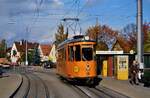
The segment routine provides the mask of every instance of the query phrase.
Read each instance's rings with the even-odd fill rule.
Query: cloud
[[[64,5],[62,4],[64,3],[59,0],[53,0],[53,2],[57,5]]]
[[[91,7],[91,6],[100,5],[98,4],[102,3],[103,0],[85,0],[86,4],[86,6]]]
[[[21,14],[25,14],[34,13],[32,12],[36,9],[34,7],[33,9],[33,4],[34,2],[33,1],[23,0],[0,0],[0,13],[1,11],[0,16],[7,16],[11,17],[20,15]]]
[[[10,40],[16,36],[16,34],[12,32],[5,32],[5,34],[4,32],[2,36],[4,36],[2,37],[6,39],[7,37],[7,40]]]
[[[51,7],[54,8],[59,8],[63,6],[65,4],[60,0],[52,0]]]

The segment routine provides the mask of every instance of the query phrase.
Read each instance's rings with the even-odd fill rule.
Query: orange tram
[[[70,81],[76,82],[79,83],[83,83],[87,85],[95,86],[99,84],[100,78],[98,78],[97,73],[97,66],[95,58],[95,48],[96,42],[93,40],[91,40],[87,37],[83,36],[79,35],[81,36],[75,36],[71,39],[69,39],[65,41],[58,45],[57,52],[57,65],[56,67],[58,75],[59,75],[64,78]]]

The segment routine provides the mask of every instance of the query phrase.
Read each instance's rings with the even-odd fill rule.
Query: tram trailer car
[[[88,37],[82,36],[74,36],[73,39],[69,39],[63,42],[59,45],[58,44],[57,53],[57,65],[56,67],[58,75],[59,75],[64,78],[70,81],[81,83],[83,83],[90,86],[94,86],[98,85],[101,79],[102,78],[98,78],[97,71],[97,66],[95,58],[95,48],[96,42],[94,40],[90,40]]]

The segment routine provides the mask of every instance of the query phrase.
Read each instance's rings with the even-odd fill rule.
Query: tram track
[[[63,93],[59,92],[57,93],[53,92],[53,90],[56,91],[58,87],[55,86],[57,85],[55,84],[48,85],[47,83],[54,80],[50,79],[48,79],[49,75],[52,75],[53,78],[56,78],[55,82],[56,80],[57,82],[56,74],[47,72],[41,72],[37,71],[35,72],[29,72],[21,74],[23,77],[23,82],[21,86],[15,96],[11,97],[12,98],[52,98],[57,98],[57,97],[61,98],[63,95],[64,97]],[[64,85],[60,87],[65,87],[65,86],[69,88],[69,86],[72,90],[73,91],[80,96],[82,96],[78,98],[129,98],[129,97],[117,92],[110,89],[102,86],[101,85],[94,87],[96,88],[91,88],[87,86],[77,85],[72,85],[68,82],[64,80],[62,82]],[[23,96],[16,97],[17,93],[23,91],[24,91],[22,95]],[[52,89],[52,92],[51,91],[49,88],[51,88],[52,87],[56,87],[55,89]],[[53,83],[52,81],[51,83]],[[23,88],[25,89],[22,89]]]
[[[42,79],[42,78],[34,74],[31,75],[33,75],[39,79],[43,85],[45,90],[46,96],[46,98],[50,98],[50,96],[48,88],[46,84]]]
[[[72,86],[77,89],[83,93],[89,98],[93,98],[93,95],[88,91],[82,87],[80,86]]]
[[[46,84],[40,77],[33,73],[21,73],[22,77],[23,77],[22,82],[18,88],[10,98],[50,98],[50,96],[48,88],[46,85]]]
[[[102,86],[97,86],[94,88],[89,87],[87,86],[83,86],[73,85],[67,84],[65,81],[64,83],[69,86],[77,92],[79,93],[83,93],[85,95],[89,98],[129,98],[129,97],[113,90],[107,88]],[[37,72],[45,74],[47,74],[47,75],[51,73],[47,72],[45,72],[47,73],[38,71]]]
[[[98,87],[94,88],[96,90],[103,93],[111,98],[116,98],[117,95],[117,98],[131,98],[127,96],[118,92],[111,89],[107,88],[103,86],[96,86]]]
[[[28,84],[24,95],[23,98],[27,98],[30,88],[30,81],[29,77],[25,74],[23,75],[27,78]]]
[[[128,96],[124,95],[112,90],[108,89],[104,87],[100,87],[92,88],[85,86],[73,86],[76,88],[81,91],[81,92],[85,94],[90,98],[130,98]]]
[[[30,86],[30,81],[29,77],[25,74],[21,74],[22,78],[22,82],[18,88],[10,97],[11,98],[27,98],[28,92],[29,94]]]

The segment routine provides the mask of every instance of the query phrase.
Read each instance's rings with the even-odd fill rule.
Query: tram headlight
[[[78,66],[74,66],[73,71],[75,72],[79,72],[79,67]]]

